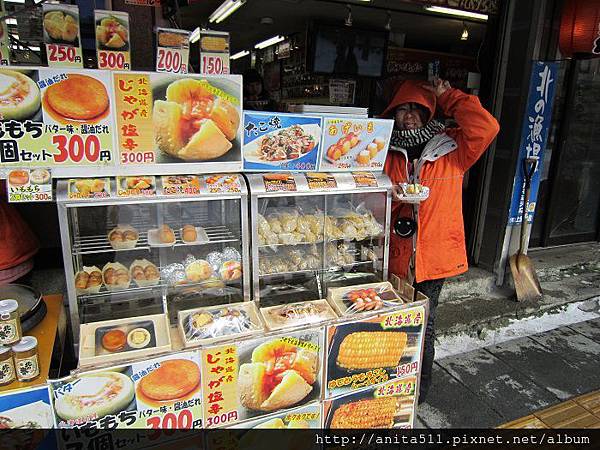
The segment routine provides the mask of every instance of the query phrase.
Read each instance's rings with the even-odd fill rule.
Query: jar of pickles
[[[10,347],[0,346],[0,386],[7,385],[15,381],[16,377],[13,359],[13,355]]]
[[[0,300],[0,345],[10,345],[19,341],[22,336],[20,318],[18,310],[18,301],[11,299],[6,299],[4,300]]]
[[[12,346],[12,350],[14,354],[14,360],[17,379],[20,381],[29,381],[34,379],[40,375],[40,371],[38,353],[38,343],[36,338],[32,336],[24,336],[19,343]]]

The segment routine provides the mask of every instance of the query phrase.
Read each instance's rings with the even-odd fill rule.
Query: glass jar
[[[13,299],[7,299],[3,300],[0,300],[0,345],[9,345],[18,342],[22,336],[20,318],[18,310],[18,302]]]
[[[12,352],[10,347],[0,346],[0,386],[7,385],[15,381],[16,377]]]
[[[40,375],[40,371],[38,353],[38,343],[36,338],[32,336],[24,336],[19,343],[12,346],[12,350],[14,354],[15,367],[17,379],[20,381],[29,381],[34,379]]]

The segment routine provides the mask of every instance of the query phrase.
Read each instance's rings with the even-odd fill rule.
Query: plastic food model
[[[117,249],[127,249],[134,248],[139,238],[139,233],[135,228],[128,226],[120,226],[122,227],[117,227],[110,231],[108,235],[108,240],[112,248]]]
[[[227,307],[215,311],[205,310],[199,310],[190,314],[187,319],[187,323],[184,323],[185,329],[185,335],[188,340],[195,340],[212,338],[241,333],[252,329],[254,325],[245,310],[238,308],[231,308]]]
[[[261,141],[259,151],[259,158],[266,161],[278,161],[292,159],[297,159],[313,150],[316,145],[315,139],[312,135],[306,134],[303,128],[297,124],[293,126],[283,129],[273,135],[265,136]]]
[[[398,397],[378,397],[380,398],[366,399],[348,403],[342,405],[334,411],[330,427],[334,429],[353,429],[360,428],[364,429],[377,428],[391,428],[394,423],[394,419],[398,406]]]
[[[25,119],[33,115],[39,109],[41,102],[40,92],[36,83],[28,77],[18,72],[7,69],[0,69],[0,117],[4,120],[18,120]]]
[[[130,273],[131,277],[138,286],[150,286],[155,284],[159,281],[160,277],[158,269],[155,265],[150,262],[146,260],[135,260],[130,267]]]
[[[407,184],[406,189],[406,194],[412,195],[413,194],[420,194],[423,190],[423,186],[419,184]]]
[[[103,278],[102,273],[97,267],[92,267],[90,268],[84,267],[84,269],[76,274],[75,279],[75,286],[78,293],[95,293],[99,292],[103,282]]]
[[[168,225],[164,224],[160,227],[159,232],[159,236],[160,242],[166,244],[170,244],[175,243],[176,240],[174,232]]]
[[[196,160],[200,161],[218,158],[228,152],[232,147],[232,142],[236,136],[240,121],[239,111],[227,100],[219,97],[211,92],[209,84],[205,80],[181,79],[170,84],[166,91],[166,101],[156,100],[154,104],[153,119],[156,143],[159,149],[169,155],[185,160]]]
[[[355,370],[396,367],[399,363],[407,343],[407,334],[403,332],[387,331],[374,331],[370,332],[353,332],[344,337],[340,344],[336,364],[343,369]]]
[[[348,293],[344,296],[344,300],[351,303],[350,309],[358,312],[363,311],[376,310],[381,308],[384,306],[384,302],[375,289],[369,288],[371,289],[364,289],[352,291]]]
[[[197,233],[196,229],[193,225],[187,224],[183,226],[182,231],[182,240],[185,242],[195,242],[197,239]]]
[[[44,14],[43,24],[44,28],[50,37],[55,40],[60,40],[70,42],[75,41],[78,35],[78,24],[74,17],[68,14],[65,14],[61,11],[51,11]]]
[[[242,275],[242,267],[240,262],[236,261],[224,261],[220,269],[220,275],[222,279],[230,281],[239,279]]]
[[[357,133],[350,132],[338,140],[337,144],[332,144],[327,150],[327,154],[328,158],[335,161],[339,160],[342,156],[346,155],[352,148],[356,147],[360,141]]]
[[[131,348],[138,349],[144,348],[146,346],[150,343],[151,337],[150,333],[147,329],[143,328],[136,328],[128,333],[127,338],[127,343]]]
[[[112,352],[117,352],[122,350],[125,348],[127,341],[126,334],[122,330],[117,329],[108,331],[103,335],[102,340],[102,345],[107,351]]]
[[[207,280],[211,278],[213,274],[213,270],[211,266],[207,261],[203,260],[196,260],[185,268],[186,278],[191,282],[201,282]]]
[[[268,327],[273,330],[297,325],[317,322],[330,319],[338,318],[325,299],[313,301],[301,302],[276,306],[261,308],[261,312]]]
[[[96,40],[102,45],[106,47],[117,49],[124,47],[127,43],[128,39],[128,33],[126,28],[114,17],[108,17],[101,20],[100,24],[96,28]]]
[[[103,269],[103,277],[105,285],[111,290],[122,290],[128,288],[130,283],[130,277],[129,272],[122,264],[118,263],[107,263]]]
[[[302,349],[275,338],[256,347],[252,353],[251,362],[240,365],[238,386],[240,395],[240,401],[243,406],[252,410],[271,411],[289,407],[303,400],[311,391],[316,379],[318,367],[318,360],[317,353],[308,349]]]

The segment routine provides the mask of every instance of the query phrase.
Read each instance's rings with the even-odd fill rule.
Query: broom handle
[[[522,215],[521,231],[520,236],[520,243],[519,254],[527,254],[527,249],[526,234],[528,226],[527,221],[527,209],[530,197],[531,183],[532,178],[537,166],[537,159],[531,158],[527,158],[523,160],[523,167],[525,187],[524,200]]]

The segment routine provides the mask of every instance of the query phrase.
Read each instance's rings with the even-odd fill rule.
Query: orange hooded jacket
[[[430,113],[429,119],[433,118],[437,106],[446,115],[454,118],[460,128],[448,129],[432,138],[426,145],[414,169],[414,182],[430,188],[429,198],[415,208],[411,205],[393,201],[392,214],[392,225],[398,217],[413,217],[417,222],[417,232],[413,238],[403,238],[391,232],[389,272],[408,279],[413,246],[416,250],[413,277],[418,282],[455,276],[468,270],[462,210],[462,190],[464,173],[472,166],[488,147],[499,131],[499,125],[495,118],[481,106],[478,98],[451,87],[438,98],[430,91],[423,88],[424,81],[407,80],[400,85],[392,101],[383,113],[384,117],[394,117],[397,106],[404,103],[417,103],[426,107]],[[406,151],[391,147],[387,157],[384,170],[394,184],[409,182]]]

